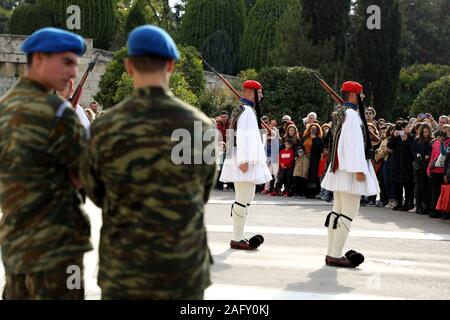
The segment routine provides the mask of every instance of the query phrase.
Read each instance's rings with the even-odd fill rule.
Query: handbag
[[[445,166],[445,156],[441,153],[437,159],[435,163],[435,167],[436,167],[440,168]]]
[[[318,170],[318,175],[316,176],[320,177],[324,176],[326,170],[327,156],[323,156],[323,154],[320,160]]]
[[[293,176],[296,177],[308,178],[309,166],[310,162],[309,161],[309,156],[305,154],[306,155],[304,155],[300,157],[296,160],[296,164],[294,170]]]

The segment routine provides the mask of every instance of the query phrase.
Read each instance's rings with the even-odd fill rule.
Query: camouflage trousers
[[[39,272],[26,274],[5,274],[6,282],[3,293],[3,300],[84,300],[83,267],[83,255],[69,259],[62,263],[51,269]],[[79,289],[69,289],[68,280],[71,275],[68,271],[68,266],[78,266],[81,271],[80,278],[80,285]]]

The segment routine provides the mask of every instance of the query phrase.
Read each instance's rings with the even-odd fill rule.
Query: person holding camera
[[[393,156],[392,171],[392,181],[393,179],[397,203],[393,210],[407,211],[413,209],[414,205],[414,187],[413,174],[414,170],[413,167],[414,157],[411,149],[412,143],[412,139],[409,133],[409,125],[408,121],[401,120],[396,122],[396,126],[392,136],[389,139],[387,147],[393,151],[392,158]],[[403,203],[403,189],[405,194],[405,200]]]

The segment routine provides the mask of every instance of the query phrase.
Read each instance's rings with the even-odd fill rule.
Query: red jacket
[[[223,142],[226,143],[226,131],[228,127],[228,123],[224,125],[223,124],[220,120],[219,122],[217,122],[216,126],[218,130],[222,133]]]
[[[284,149],[280,151],[280,155],[279,159],[280,163],[280,168],[285,169],[289,168],[293,168],[295,163],[295,158],[294,151],[292,148],[288,150],[286,149]]]
[[[427,174],[430,175],[431,173],[442,174],[440,173],[445,173],[444,167],[436,167],[432,169],[431,170],[431,166],[430,166],[433,161],[437,160],[441,152],[441,145],[440,141],[435,141],[433,145],[431,158],[427,170]],[[448,140],[444,141],[444,146],[446,147],[450,144],[450,139],[446,139]]]

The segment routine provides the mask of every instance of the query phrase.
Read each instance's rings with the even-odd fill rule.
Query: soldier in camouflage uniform
[[[135,90],[129,98],[108,111],[105,115],[94,122],[91,131],[91,138],[82,156],[81,177],[88,195],[103,211],[103,222],[99,250],[100,259],[98,281],[102,291],[102,299],[202,299],[204,291],[210,284],[210,270],[211,258],[207,243],[207,237],[204,221],[204,206],[215,183],[216,165],[215,158],[208,164],[179,163],[171,157],[179,143],[170,137],[178,130],[188,133],[192,139],[201,139],[200,135],[206,132],[213,133],[212,139],[208,142],[188,141],[186,153],[202,154],[206,147],[213,145],[211,153],[214,157],[215,129],[211,120],[199,110],[174,97],[168,90],[169,77],[179,54],[173,41],[167,33],[159,28],[147,25],[135,29],[128,38],[129,57],[126,62],[127,71],[133,78]]]
[[[69,103],[52,94],[52,90],[62,90],[71,78],[76,76],[78,57],[84,54],[86,46],[83,39],[77,35],[57,29],[45,28],[36,32],[24,42],[22,49],[28,56],[29,71],[26,77],[21,78],[0,100],[0,199],[2,214],[0,225],[0,238],[1,250],[6,276],[6,283],[3,295],[3,299],[84,299],[84,291],[82,282],[83,260],[84,252],[91,250],[89,222],[80,208],[80,198],[75,185],[81,151],[80,142],[83,130],[76,115],[71,108]],[[67,272],[70,265],[78,267],[81,286],[73,288],[70,284],[70,276]]]

